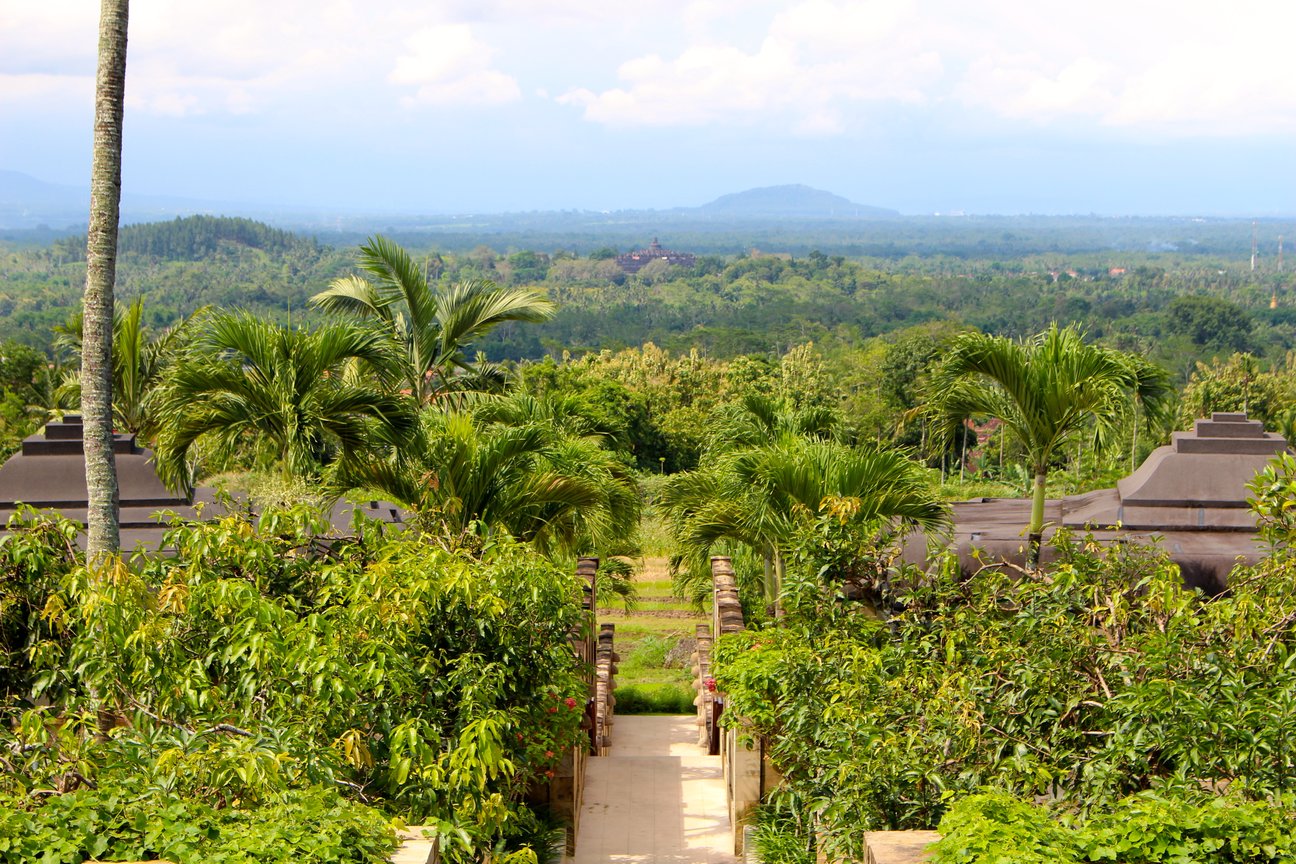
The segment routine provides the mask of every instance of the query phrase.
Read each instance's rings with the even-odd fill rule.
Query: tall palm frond
[[[204,330],[172,370],[160,395],[161,415],[169,419],[160,433],[157,460],[160,475],[173,486],[186,486],[191,478],[187,461],[191,448],[201,439],[211,439],[225,452],[260,452],[278,462],[284,472],[311,477],[332,459],[353,459],[373,447],[391,446],[415,427],[407,399],[344,375],[346,363],[359,359],[391,381],[398,375],[399,362],[386,335],[375,329],[340,322],[312,331],[286,329],[244,313],[220,313],[210,317]]]
[[[311,302],[323,310],[372,318],[382,322],[406,355],[405,376],[410,390],[425,405],[442,392],[465,389],[466,381],[452,381],[477,367],[465,357],[470,343],[506,321],[539,322],[552,318],[556,306],[535,289],[505,288],[487,280],[467,280],[442,291],[429,284],[426,276],[402,247],[378,235],[360,247],[359,262],[364,274],[337,279],[325,290],[313,296]],[[472,386],[494,380],[496,370],[486,370]]]
[[[1034,555],[1042,532],[1045,483],[1051,460],[1074,435],[1090,427],[1099,446],[1106,441],[1137,395],[1148,412],[1158,416],[1173,395],[1167,375],[1148,363],[1113,350],[1086,344],[1079,330],[1053,326],[1033,339],[1022,342],[978,333],[957,336],[949,352],[931,374],[928,386],[928,409],[935,422],[936,441],[947,441],[967,419],[978,416],[999,417],[1008,435],[1018,441],[1025,450],[1034,481],[1034,498],[1029,532]]]
[[[691,595],[690,584],[709,580],[708,559],[716,545],[727,541],[745,545],[767,559],[767,590],[772,600],[777,594],[781,561],[791,549],[800,530],[819,517],[827,500],[845,498],[859,501],[855,519],[884,531],[901,531],[916,527],[936,531],[948,522],[948,512],[932,492],[921,467],[900,453],[852,447],[835,442],[785,436],[772,443],[721,453],[696,470],[674,476],[663,489],[660,500],[671,524],[680,558],[679,583]]]
[[[184,343],[192,334],[195,325],[209,310],[205,306],[154,336],[143,320],[143,297],[138,297],[121,313],[115,313],[113,332],[113,411],[115,427],[135,433],[145,440],[151,440],[156,433],[159,421],[157,414],[156,396],[168,366],[180,351]],[[55,346],[62,352],[80,358],[82,339],[82,316],[78,311],[55,329]],[[74,370],[68,369],[55,396],[59,404],[80,403],[80,380]]]
[[[839,427],[839,419],[832,409],[822,407],[792,408],[776,398],[755,392],[746,395],[740,403],[721,406],[711,416],[712,428],[704,448],[707,453],[717,453],[727,450],[771,444],[781,439],[801,438],[826,440],[832,437]]]
[[[504,531],[545,551],[579,554],[603,544],[615,544],[632,535],[638,522],[639,497],[631,472],[611,454],[586,440],[566,435],[552,424],[526,421],[514,425],[492,423],[455,410],[429,409],[423,412],[418,428],[388,457],[373,456],[344,464],[335,479],[342,487],[371,489],[414,512],[419,520],[456,538],[475,531]]]

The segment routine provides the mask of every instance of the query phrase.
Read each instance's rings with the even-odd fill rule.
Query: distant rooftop
[[[1157,448],[1137,470],[1117,483],[1116,487],[1051,501],[1046,504],[1045,548],[1041,550],[1043,561],[1049,558],[1048,540],[1057,527],[1093,531],[1095,539],[1104,544],[1131,541],[1160,545],[1180,567],[1187,584],[1213,593],[1226,589],[1228,575],[1236,563],[1255,563],[1266,551],[1258,538],[1255,517],[1247,505],[1248,485],[1273,457],[1289,448],[1283,436],[1265,432],[1262,424],[1239,413],[1214,413],[1210,419],[1198,419],[1191,431],[1173,433],[1171,444]],[[981,499],[953,504],[954,524],[950,545],[969,572],[989,561],[1024,562],[1026,545],[1024,528],[1030,518],[1030,499]],[[919,536],[906,543],[905,558],[917,564],[927,559],[926,538]]]
[[[25,438],[19,451],[0,466],[0,534],[6,518],[21,505],[55,511],[67,518],[85,524],[88,504],[83,443],[84,428],[81,415],[69,414],[61,421],[49,422],[42,432]],[[190,498],[168,491],[157,475],[150,451],[139,447],[133,434],[114,434],[114,450],[119,486],[119,520],[122,550],[160,549],[165,531],[164,513],[188,520],[217,517],[230,512],[214,488],[199,487]],[[329,520],[338,532],[350,532],[352,512],[358,509],[373,518],[403,526],[403,514],[392,505],[374,500],[358,506],[342,500],[334,507]],[[228,502],[253,516],[248,502]]]

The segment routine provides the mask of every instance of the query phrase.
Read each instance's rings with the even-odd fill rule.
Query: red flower
[[[545,753],[545,757],[548,759],[554,758],[554,751],[548,749]]]
[[[578,705],[577,700],[571,697],[569,697],[565,699],[566,706],[570,709],[576,709]]]

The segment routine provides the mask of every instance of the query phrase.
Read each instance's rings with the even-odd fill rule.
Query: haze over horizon
[[[1296,173],[1289,168],[1296,137],[1296,88],[1283,88],[1286,33],[1296,24],[1296,7],[1247,0],[1234,4],[1099,0],[1064,7],[1003,0],[975,4],[889,0],[631,0],[614,6],[585,0],[444,0],[431,4],[391,0],[376,11],[349,0],[319,4],[230,0],[218,7],[159,0],[132,8],[123,181],[124,193],[371,212],[500,212],[560,209],[615,210],[693,206],[748,188],[801,183],[871,205],[917,215],[933,212],[1263,216],[1296,214]],[[62,185],[85,186],[89,170],[98,4],[0,0],[0,167]]]

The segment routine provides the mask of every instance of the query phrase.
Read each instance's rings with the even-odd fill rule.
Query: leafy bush
[[[1136,862],[1150,864],[1208,861],[1214,864],[1289,864],[1296,861],[1296,839],[1292,835],[1293,814],[1280,807],[1236,797],[1166,796],[1148,792],[1121,800],[1109,810],[1069,825],[1054,819],[1048,809],[1019,801],[1002,791],[969,796],[955,803],[940,822],[941,840],[932,847],[931,864],[1079,864],[1083,862]]]
[[[752,815],[755,829],[752,840],[757,860],[763,864],[814,864],[815,860],[806,826],[798,824],[794,813],[776,803],[766,803],[756,808]]]
[[[1211,598],[1184,588],[1178,569],[1157,549],[1127,543],[1105,549],[1087,538],[1058,537],[1059,559],[1049,572],[1010,572],[988,568],[965,577],[953,563],[928,575],[894,566],[887,555],[838,535],[836,523],[817,526],[789,567],[781,625],[718,639],[713,674],[730,699],[726,718],[741,717],[771,742],[770,755],[822,835],[829,858],[858,858],[862,830],[934,827],[951,801],[990,785],[1023,797],[1046,795],[1069,807],[1102,812],[1128,796],[1150,789],[1190,790],[1226,785],[1244,797],[1260,799],[1296,792],[1296,559],[1278,554],[1234,573],[1229,594]],[[837,589],[839,574],[870,588],[868,603],[846,601]]]
[[[696,711],[693,701],[696,695],[688,685],[664,682],[626,685],[615,688],[614,695],[616,700],[615,711],[619,714],[690,714]]]
[[[157,794],[133,795],[118,787],[79,791],[55,797],[32,813],[0,806],[0,864],[27,864],[36,860],[48,864],[78,864],[88,858],[104,861],[170,860],[180,864],[264,864],[268,862],[317,862],[326,864],[381,864],[397,845],[392,822],[373,809],[344,800],[336,791],[315,788],[287,793],[281,800],[252,811],[236,808],[218,810],[200,802]]]
[[[59,796],[38,807],[49,790],[62,794],[97,785],[230,812],[278,806],[291,791],[312,787],[341,788],[396,815],[437,826],[448,861],[467,860],[505,840],[505,827],[526,814],[522,799],[529,785],[546,782],[567,747],[580,745],[584,685],[568,639],[581,622],[576,577],[508,540],[488,540],[474,553],[444,549],[411,532],[389,535],[370,525],[353,538],[321,540],[319,514],[306,509],[268,512],[256,525],[237,515],[171,529],[166,543],[175,553],[87,571],[68,550],[63,524],[39,517],[0,542],[0,610],[14,610],[4,633],[7,650],[32,662],[4,680],[0,742],[10,756],[0,777],[0,792],[36,814],[56,805]],[[38,696],[50,699],[55,707],[32,707]]]

